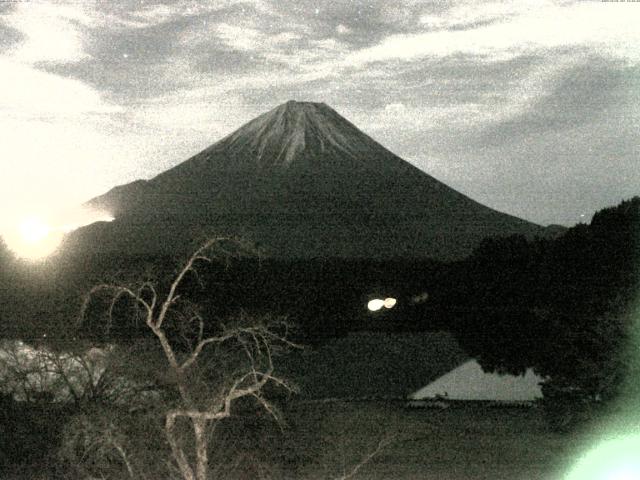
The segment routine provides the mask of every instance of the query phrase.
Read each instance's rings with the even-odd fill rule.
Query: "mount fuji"
[[[522,234],[528,237],[545,234],[545,228],[484,206],[449,187],[389,151],[325,104],[289,101],[258,117],[198,154],[149,180],[140,180],[117,187],[87,203],[89,207],[109,212],[116,219],[112,222],[92,224],[71,234],[68,241],[85,250],[147,254],[179,254],[188,248],[195,233],[204,231],[239,236],[258,243],[274,258],[291,259],[329,258],[367,258],[374,259],[413,258],[450,260],[465,257],[484,237]]]

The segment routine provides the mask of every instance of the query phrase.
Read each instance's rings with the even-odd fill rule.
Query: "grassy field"
[[[246,424],[239,429],[237,422],[224,423],[218,427],[210,458],[213,478],[240,480],[278,479],[325,480],[342,478],[377,448],[381,438],[390,441],[379,453],[362,465],[352,479],[433,480],[561,480],[582,450],[583,445],[593,443],[597,439],[594,433],[553,433],[548,427],[542,408],[499,408],[478,404],[463,404],[444,409],[407,409],[401,401],[349,401],[313,402],[298,400],[285,402],[281,407],[286,422],[280,430],[265,414],[233,417]],[[54,464],[21,465],[1,477],[10,480],[35,480],[73,477],[53,475]],[[146,471],[148,480],[157,478]]]
[[[289,406],[287,413],[296,445],[307,452],[316,459],[298,473],[299,478],[337,478],[375,449],[381,437],[393,437],[392,442],[362,468],[354,478],[371,479],[495,480],[500,479],[561,479],[578,452],[584,435],[554,433],[549,430],[541,408],[497,408],[469,405],[444,409],[406,409],[401,402],[370,402],[301,403]]]

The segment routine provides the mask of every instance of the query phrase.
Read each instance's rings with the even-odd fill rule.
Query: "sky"
[[[54,215],[59,223],[73,223],[74,206],[119,184],[153,176],[197,153],[254,117],[290,99],[325,102],[393,152],[452,187],[490,207],[539,223],[571,225],[588,220],[595,211],[640,193],[640,3],[526,0],[488,1],[385,1],[229,0],[7,1],[0,1],[0,223],[8,224],[31,215]]]

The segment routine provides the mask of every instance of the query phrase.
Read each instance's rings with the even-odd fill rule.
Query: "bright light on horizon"
[[[8,248],[19,258],[27,260],[42,260],[55,252],[62,242],[64,235],[84,226],[100,221],[113,221],[114,217],[108,213],[82,208],[78,208],[48,215],[34,214],[16,215],[13,220],[2,225],[1,235]]]
[[[60,226],[59,229],[65,233],[69,233],[77,229],[92,223],[101,222],[111,222],[116,219],[111,215],[106,213],[98,214],[93,217],[89,220],[89,219],[66,223]]]
[[[35,244],[40,242],[48,236],[51,232],[51,226],[40,218],[34,216],[32,217],[27,217],[21,221],[18,227],[19,233],[24,242],[30,244]]]
[[[380,299],[373,299],[368,302],[367,307],[370,311],[378,311],[383,308],[384,304],[384,300]]]
[[[368,310],[373,312],[381,310],[383,307],[387,309],[391,309],[396,305],[397,301],[394,297],[388,297],[384,299],[375,298],[369,301],[367,305]]]
[[[35,215],[28,215],[19,220],[18,223],[11,228],[6,228],[3,233],[3,237],[8,247],[17,257],[29,260],[37,260],[45,258],[54,252],[62,241],[63,234],[52,226],[50,221],[41,216]]]

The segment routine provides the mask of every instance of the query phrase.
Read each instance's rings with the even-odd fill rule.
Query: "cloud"
[[[116,138],[110,138],[108,134],[110,119],[124,111],[120,105],[105,100],[101,91],[78,79],[69,78],[43,69],[49,66],[87,62],[92,58],[85,47],[91,39],[90,31],[96,24],[90,12],[86,12],[82,4],[35,2],[18,2],[4,15],[4,22],[17,32],[19,40],[0,56],[0,132],[5,132],[0,147],[0,156],[3,160],[3,182],[0,199],[3,206],[1,214],[4,219],[29,212],[51,210],[60,205],[77,202],[93,192],[103,180],[94,178],[96,165],[120,164],[111,158],[123,149]]]
[[[197,23],[199,19],[220,13],[224,16],[230,10],[234,10],[246,18],[257,12],[265,14],[270,13],[265,1],[259,0],[218,0],[214,2],[195,2],[191,0],[173,0],[169,2],[164,1],[149,0],[141,2],[137,0],[120,0],[116,2],[96,2],[94,6],[100,18],[104,19],[103,27],[143,29],[191,18],[192,23]]]
[[[195,43],[205,44],[221,42],[235,50],[247,52],[261,52],[266,53],[272,51],[284,51],[292,42],[302,39],[301,35],[294,31],[283,31],[276,33],[266,33],[256,28],[245,26],[232,25],[227,23],[217,23],[210,26],[206,31],[206,35],[200,34],[200,38],[186,37],[181,40],[182,45],[188,44],[193,48]]]
[[[25,161],[5,175],[8,190],[18,194],[19,185],[31,185],[50,192],[66,183],[63,167],[88,180],[75,182],[86,196],[118,183],[152,175],[188,157],[260,113],[290,98],[326,102],[395,152],[492,205],[491,181],[514,193],[534,172],[527,162],[552,153],[552,147],[591,172],[601,171],[604,148],[594,146],[600,136],[609,135],[622,157],[627,158],[637,134],[627,129],[614,135],[612,129],[625,116],[637,123],[635,67],[640,61],[640,9],[637,4],[534,0],[435,2],[408,0],[391,4],[383,0],[356,1],[266,0],[195,2],[189,0],[155,1],[121,0],[117,2],[17,2],[8,7],[1,3],[0,44],[0,129],[16,133],[0,150],[5,159],[18,155]],[[552,179],[542,179],[538,186],[563,191]],[[580,140],[599,154],[583,149],[569,131],[580,131]],[[518,200],[504,193],[497,205]]]
[[[11,60],[0,59],[0,70],[4,73],[0,77],[0,105],[5,117],[43,119],[55,117],[85,114],[101,114],[121,111],[120,107],[104,102],[97,91],[76,80],[64,78],[34,69]]]
[[[634,4],[614,5],[605,3],[583,2],[563,5],[549,2],[542,2],[533,9],[531,3],[525,1],[522,8],[515,8],[515,1],[502,8],[502,14],[497,14],[495,4],[478,4],[480,12],[462,13],[458,10],[449,11],[443,16],[427,16],[422,18],[424,25],[436,26],[435,30],[416,33],[402,33],[389,36],[376,45],[353,52],[346,60],[347,63],[359,65],[396,59],[408,61],[429,57],[440,57],[458,54],[471,54],[491,61],[529,54],[542,50],[574,47],[589,48],[599,53],[629,59],[636,62],[640,60],[640,53],[637,47],[640,37],[640,30],[636,27],[640,19],[640,10]],[[463,24],[472,24],[480,22],[478,28],[456,29],[451,27]],[[472,12],[469,8],[462,12]],[[487,20],[494,20],[487,24]]]
[[[53,4],[42,2],[18,2],[13,10],[5,16],[6,24],[20,33],[22,41],[15,45],[10,54],[14,60],[22,63],[33,64],[40,62],[67,62],[80,60],[88,56],[84,50],[82,27],[92,20],[80,9],[67,6],[63,4]]]
[[[511,20],[519,15],[550,6],[552,2],[541,0],[521,0],[516,2],[510,1],[495,2],[477,1],[457,2],[447,9],[438,13],[429,13],[421,15],[419,19],[421,24],[432,30],[462,30],[486,26],[496,22],[503,22]]]
[[[17,44],[24,41],[24,35],[17,29],[2,23],[0,20],[0,54],[12,48]]]
[[[638,92],[640,87],[640,76],[638,67],[628,67],[623,62],[587,56],[579,61],[575,61],[558,69],[555,75],[546,75],[548,88],[540,88],[527,104],[513,108],[512,115],[506,116],[483,130],[478,143],[491,144],[506,142],[519,142],[528,137],[538,135],[542,132],[574,129],[586,123],[592,123],[609,117],[621,111],[626,111],[631,118],[637,117],[640,112],[637,101],[628,96],[633,92]]]

